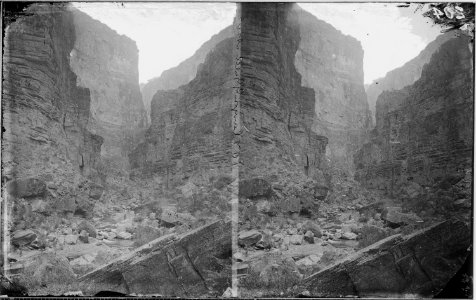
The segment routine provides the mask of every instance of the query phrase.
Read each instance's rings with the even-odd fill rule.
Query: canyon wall
[[[380,94],[384,91],[398,90],[412,84],[420,78],[423,68],[429,61],[435,51],[438,50],[441,45],[450,39],[456,37],[456,32],[449,32],[439,36],[425,47],[417,56],[400,67],[388,72],[385,77],[377,79],[366,88],[369,106],[372,113],[372,120],[375,124],[376,103]]]
[[[311,14],[295,6],[296,14],[300,30],[300,43],[295,55],[294,62],[297,70],[301,75],[301,84],[314,90],[315,114],[312,126],[313,131],[320,135],[325,136],[329,139],[327,155],[333,166],[342,170],[352,172],[354,169],[352,156],[364,142],[371,125],[371,119],[363,82],[363,50],[359,41],[352,37],[345,35],[330,25],[318,19]]]
[[[14,209],[20,216],[14,216],[13,221],[33,226],[39,215],[31,214],[32,210],[43,212],[53,209],[57,211],[73,212],[78,211],[83,212],[91,210],[92,194],[87,194],[104,181],[104,174],[100,173],[100,150],[104,139],[100,136],[92,133],[87,129],[90,119],[91,98],[89,89],[77,85],[77,77],[70,67],[70,54],[74,47],[76,35],[73,16],[66,5],[34,4],[27,8],[26,12],[5,28],[3,62],[3,75],[2,112],[4,130],[2,144],[2,182],[9,181],[6,188],[15,199]],[[28,199],[25,204],[22,198]]]
[[[72,9],[74,24],[76,31],[76,36],[73,49],[70,56],[70,62],[72,69],[78,76],[77,81],[78,85],[89,89],[91,93],[91,107],[90,111],[91,117],[88,126],[90,131],[104,138],[101,155],[105,164],[109,171],[114,170],[123,171],[128,169],[128,154],[141,140],[147,124],[146,112],[143,105],[138,80],[138,50],[134,41],[124,35],[120,35],[102,23],[93,19],[86,14],[76,9]]]
[[[213,36],[198,49],[194,54],[194,55],[184,61],[175,67],[164,71],[159,77],[149,80],[141,89],[144,104],[149,116],[151,109],[151,104],[153,97],[158,90],[169,90],[178,88],[180,86],[188,83],[195,78],[199,65],[203,63],[209,52],[220,42],[233,36],[233,27],[229,26]]]
[[[163,187],[169,188],[179,185],[192,177],[205,177],[220,174],[231,174],[231,143],[233,135],[231,124],[231,109],[233,89],[233,40],[229,38],[222,41],[208,54],[203,64],[199,66],[196,77],[190,82],[175,90],[159,91],[155,94],[151,104],[151,124],[145,135],[145,142],[141,143],[129,156],[132,169],[130,178],[156,178],[161,182]]]
[[[386,190],[392,195],[402,187],[408,186],[413,181],[422,186],[431,187],[443,179],[453,176],[461,179],[465,174],[465,169],[471,169],[472,163],[473,137],[473,55],[468,46],[469,40],[465,36],[447,41],[434,53],[429,62],[423,69],[420,79],[413,84],[400,90],[383,92],[378,98],[376,109],[376,126],[372,134],[372,140],[363,147],[355,157],[355,162],[358,169],[356,179],[369,188]]]
[[[315,115],[314,90],[301,85],[301,77],[294,64],[295,56],[300,44],[300,27],[292,4],[260,4],[243,4],[241,8],[241,91],[240,100],[241,122],[244,129],[241,136],[240,149],[240,158],[243,162],[240,168],[240,178],[286,173],[307,174],[312,177],[318,173],[324,156],[328,138],[313,131],[312,126]]]

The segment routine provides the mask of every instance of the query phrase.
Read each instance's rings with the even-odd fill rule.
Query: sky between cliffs
[[[128,36],[136,41],[139,51],[139,81],[143,83],[160,75],[163,71],[173,67],[193,55],[196,50],[213,35],[232,23],[236,9],[236,3],[168,3],[164,2],[132,3],[83,3],[74,3],[76,7],[120,33]],[[353,36],[360,41],[364,50],[364,82],[369,83],[417,56],[420,51],[439,34],[440,28],[430,24],[430,20],[421,16],[421,12],[414,13],[415,7],[405,8],[398,8],[396,4],[382,3],[301,3],[300,6],[322,20],[326,21],[345,34]]]

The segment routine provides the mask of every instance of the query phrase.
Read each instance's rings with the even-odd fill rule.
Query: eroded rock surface
[[[301,292],[307,290],[312,297],[340,297],[344,296],[381,297],[395,296],[407,294],[416,297],[431,297],[441,291],[452,277],[460,269],[469,253],[468,248],[471,243],[471,235],[469,227],[460,221],[446,221],[432,226],[407,236],[394,235],[363,249],[351,256],[305,279],[300,287]]]
[[[120,35],[102,23],[93,19],[86,14],[76,9],[72,9],[74,23],[76,35],[70,57],[71,68],[77,75],[77,84],[90,90],[91,97],[90,118],[88,129],[92,132],[103,137],[104,141],[101,150],[101,155],[106,166],[110,166],[108,172],[117,169],[128,170],[128,154],[142,139],[147,123],[146,112],[143,105],[138,80],[138,50],[135,42],[126,36]]]
[[[197,71],[197,76],[189,83],[175,90],[165,91],[158,91],[155,95],[151,105],[151,124],[146,133],[145,142],[140,144],[129,156],[132,169],[131,178],[139,180],[150,179],[154,177],[160,178],[163,187],[167,189],[181,183],[186,179],[196,176],[205,177],[209,175],[231,174],[231,143],[233,136],[231,124],[231,102],[233,91],[233,41],[231,38],[222,41],[210,52],[204,62]]]
[[[357,168],[356,179],[369,188],[384,190],[395,196],[401,189],[409,200],[422,193],[422,187],[431,187],[436,184],[442,186],[446,183],[446,189],[460,181],[465,175],[465,169],[471,168],[472,162],[473,134],[473,97],[472,54],[468,47],[469,38],[461,37],[456,39],[452,39],[443,44],[423,69],[421,78],[412,85],[398,91],[384,92],[377,101],[377,123],[370,143],[365,144],[355,157],[355,163]]]
[[[424,50],[421,51],[419,55],[406,63],[402,66],[387,73],[385,77],[374,80],[366,89],[367,96],[370,110],[371,110],[373,123],[375,123],[376,105],[378,97],[385,91],[399,90],[412,84],[420,78],[424,67],[430,60],[431,56],[438,50],[441,45],[450,39],[456,37],[455,32],[449,32],[439,36],[432,42],[427,45]]]
[[[95,294],[100,291],[113,291],[128,294],[158,294],[171,297],[175,296],[184,297],[219,296],[231,285],[231,221],[217,221],[178,237],[172,234],[161,237],[106,265],[85,275],[79,279],[84,292],[88,294]]]

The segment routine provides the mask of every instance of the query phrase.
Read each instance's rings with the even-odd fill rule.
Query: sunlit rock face
[[[14,180],[11,186],[16,187],[12,196],[28,198],[32,201],[38,198],[57,208],[62,207],[74,213],[76,205],[75,201],[84,203],[88,202],[88,193],[72,192],[87,179],[100,184],[103,177],[98,171],[100,160],[100,150],[104,139],[100,136],[92,133],[87,129],[90,118],[91,97],[89,89],[77,85],[77,77],[70,67],[69,59],[75,43],[76,33],[72,12],[64,5],[35,4],[28,7],[25,14],[19,17],[5,28],[3,60],[3,81],[2,108],[4,133],[2,143],[2,181]],[[24,219],[32,227],[34,219]],[[44,190],[46,181],[49,190]]]
[[[315,114],[311,127],[313,131],[320,135],[325,136],[329,139],[327,156],[332,162],[333,166],[343,170],[352,172],[354,168],[352,159],[353,155],[364,142],[371,124],[370,115],[363,83],[363,52],[360,42],[353,38],[342,33],[330,25],[318,19],[309,13],[295,6],[294,10],[299,23],[300,39],[299,46],[295,54],[294,62],[297,70],[301,76],[301,86],[314,89],[314,108]]]
[[[175,67],[164,71],[159,77],[150,80],[141,88],[143,102],[149,117],[151,109],[151,104],[153,97],[158,90],[169,90],[178,88],[180,86],[188,83],[196,77],[199,65],[203,63],[209,52],[220,42],[233,36],[233,27],[229,26],[213,36],[198,49],[194,54],[194,55],[184,61]]]
[[[155,94],[151,104],[151,124],[145,135],[145,142],[140,144],[129,156],[132,169],[131,178],[159,178],[165,187],[171,187],[193,176],[204,176],[223,173],[230,174],[231,170],[231,143],[233,136],[231,122],[231,109],[233,93],[233,39],[222,40],[208,55],[204,62],[198,69],[196,77],[191,81],[175,90],[159,91]]]
[[[128,154],[141,140],[147,124],[146,113],[142,102],[138,78],[138,50],[135,42],[127,37],[119,34],[100,22],[93,19],[81,11],[74,9],[72,12],[76,35],[73,48],[70,54],[70,63],[73,70],[77,75],[77,85],[87,88],[91,91],[91,107],[90,111],[91,117],[88,126],[90,131],[103,137],[104,141],[101,152],[105,165],[113,167],[108,169],[128,170]]]
[[[442,44],[456,36],[454,32],[449,32],[439,36],[432,42],[427,45],[424,50],[421,51],[420,54],[400,67],[388,72],[385,77],[376,80],[366,88],[366,91],[368,99],[369,107],[372,113],[372,120],[375,125],[376,102],[380,94],[385,91],[398,90],[412,84],[420,78],[423,68],[430,60],[430,59],[435,52]]]
[[[468,46],[469,40],[464,36],[446,42],[434,53],[429,62],[423,69],[420,79],[413,84],[400,90],[384,92],[378,97],[376,111],[376,126],[373,132],[371,142],[366,144],[355,157],[355,163],[357,167],[356,179],[368,187],[394,192],[410,180],[424,186],[431,186],[446,176],[453,175],[464,176],[464,169],[472,167],[473,131],[473,67],[472,54]]]

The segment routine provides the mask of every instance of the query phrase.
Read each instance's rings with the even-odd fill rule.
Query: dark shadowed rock
[[[412,225],[423,222],[424,221],[420,218],[414,213],[403,213],[401,207],[388,207],[383,211],[382,218],[382,219],[386,221],[389,226],[394,228],[399,226],[412,224]]]
[[[100,185],[94,184],[96,185],[91,185],[89,193],[89,197],[93,199],[98,200],[100,199],[104,191],[104,187],[103,187]]]
[[[90,237],[96,238],[97,234],[95,227],[89,222],[85,220],[83,220],[78,226],[78,230],[80,233],[83,229],[85,231],[89,234],[89,238]]]
[[[308,290],[311,296],[318,297],[338,297],[350,295],[362,297],[391,296],[406,294],[410,294],[417,297],[431,297],[438,293],[462,266],[468,254],[468,248],[471,243],[471,234],[467,225],[459,221],[445,221],[419,231],[407,236],[396,235],[392,236],[361,250],[353,255],[305,279],[299,287],[300,291]]]
[[[57,285],[58,283],[67,284],[73,282],[76,278],[76,277],[66,257],[58,255],[49,251],[48,253],[42,253],[30,259],[21,275],[20,283],[24,283],[29,288],[33,289],[41,286],[46,287],[50,285]]]
[[[119,258],[106,265],[83,276],[79,279],[83,291],[89,295],[102,291],[113,291],[128,294],[134,293],[147,294],[160,294],[166,296],[193,297],[206,296],[220,296],[231,283],[231,221],[217,221],[181,236],[173,235],[166,235],[147,244],[126,255]]]
[[[267,197],[271,195],[272,191],[271,186],[267,180],[260,178],[252,178],[254,179],[245,180],[241,181],[239,185],[239,193],[240,197],[246,198]]]
[[[25,198],[39,196],[43,196],[46,190],[46,186],[45,182],[37,178],[22,178],[24,179],[19,179],[11,181],[7,185],[7,190],[9,193],[11,195],[18,198]]]
[[[257,230],[251,230],[247,231],[243,231],[239,233],[238,239],[238,243],[240,246],[247,247],[255,244],[261,240],[262,236],[262,234]]]
[[[364,248],[377,242],[389,236],[388,232],[384,229],[374,225],[369,225],[367,224],[362,227],[360,235],[359,244],[359,248]]]
[[[36,233],[31,230],[18,230],[13,233],[11,240],[12,245],[21,246],[27,245],[33,242],[37,237]]]

